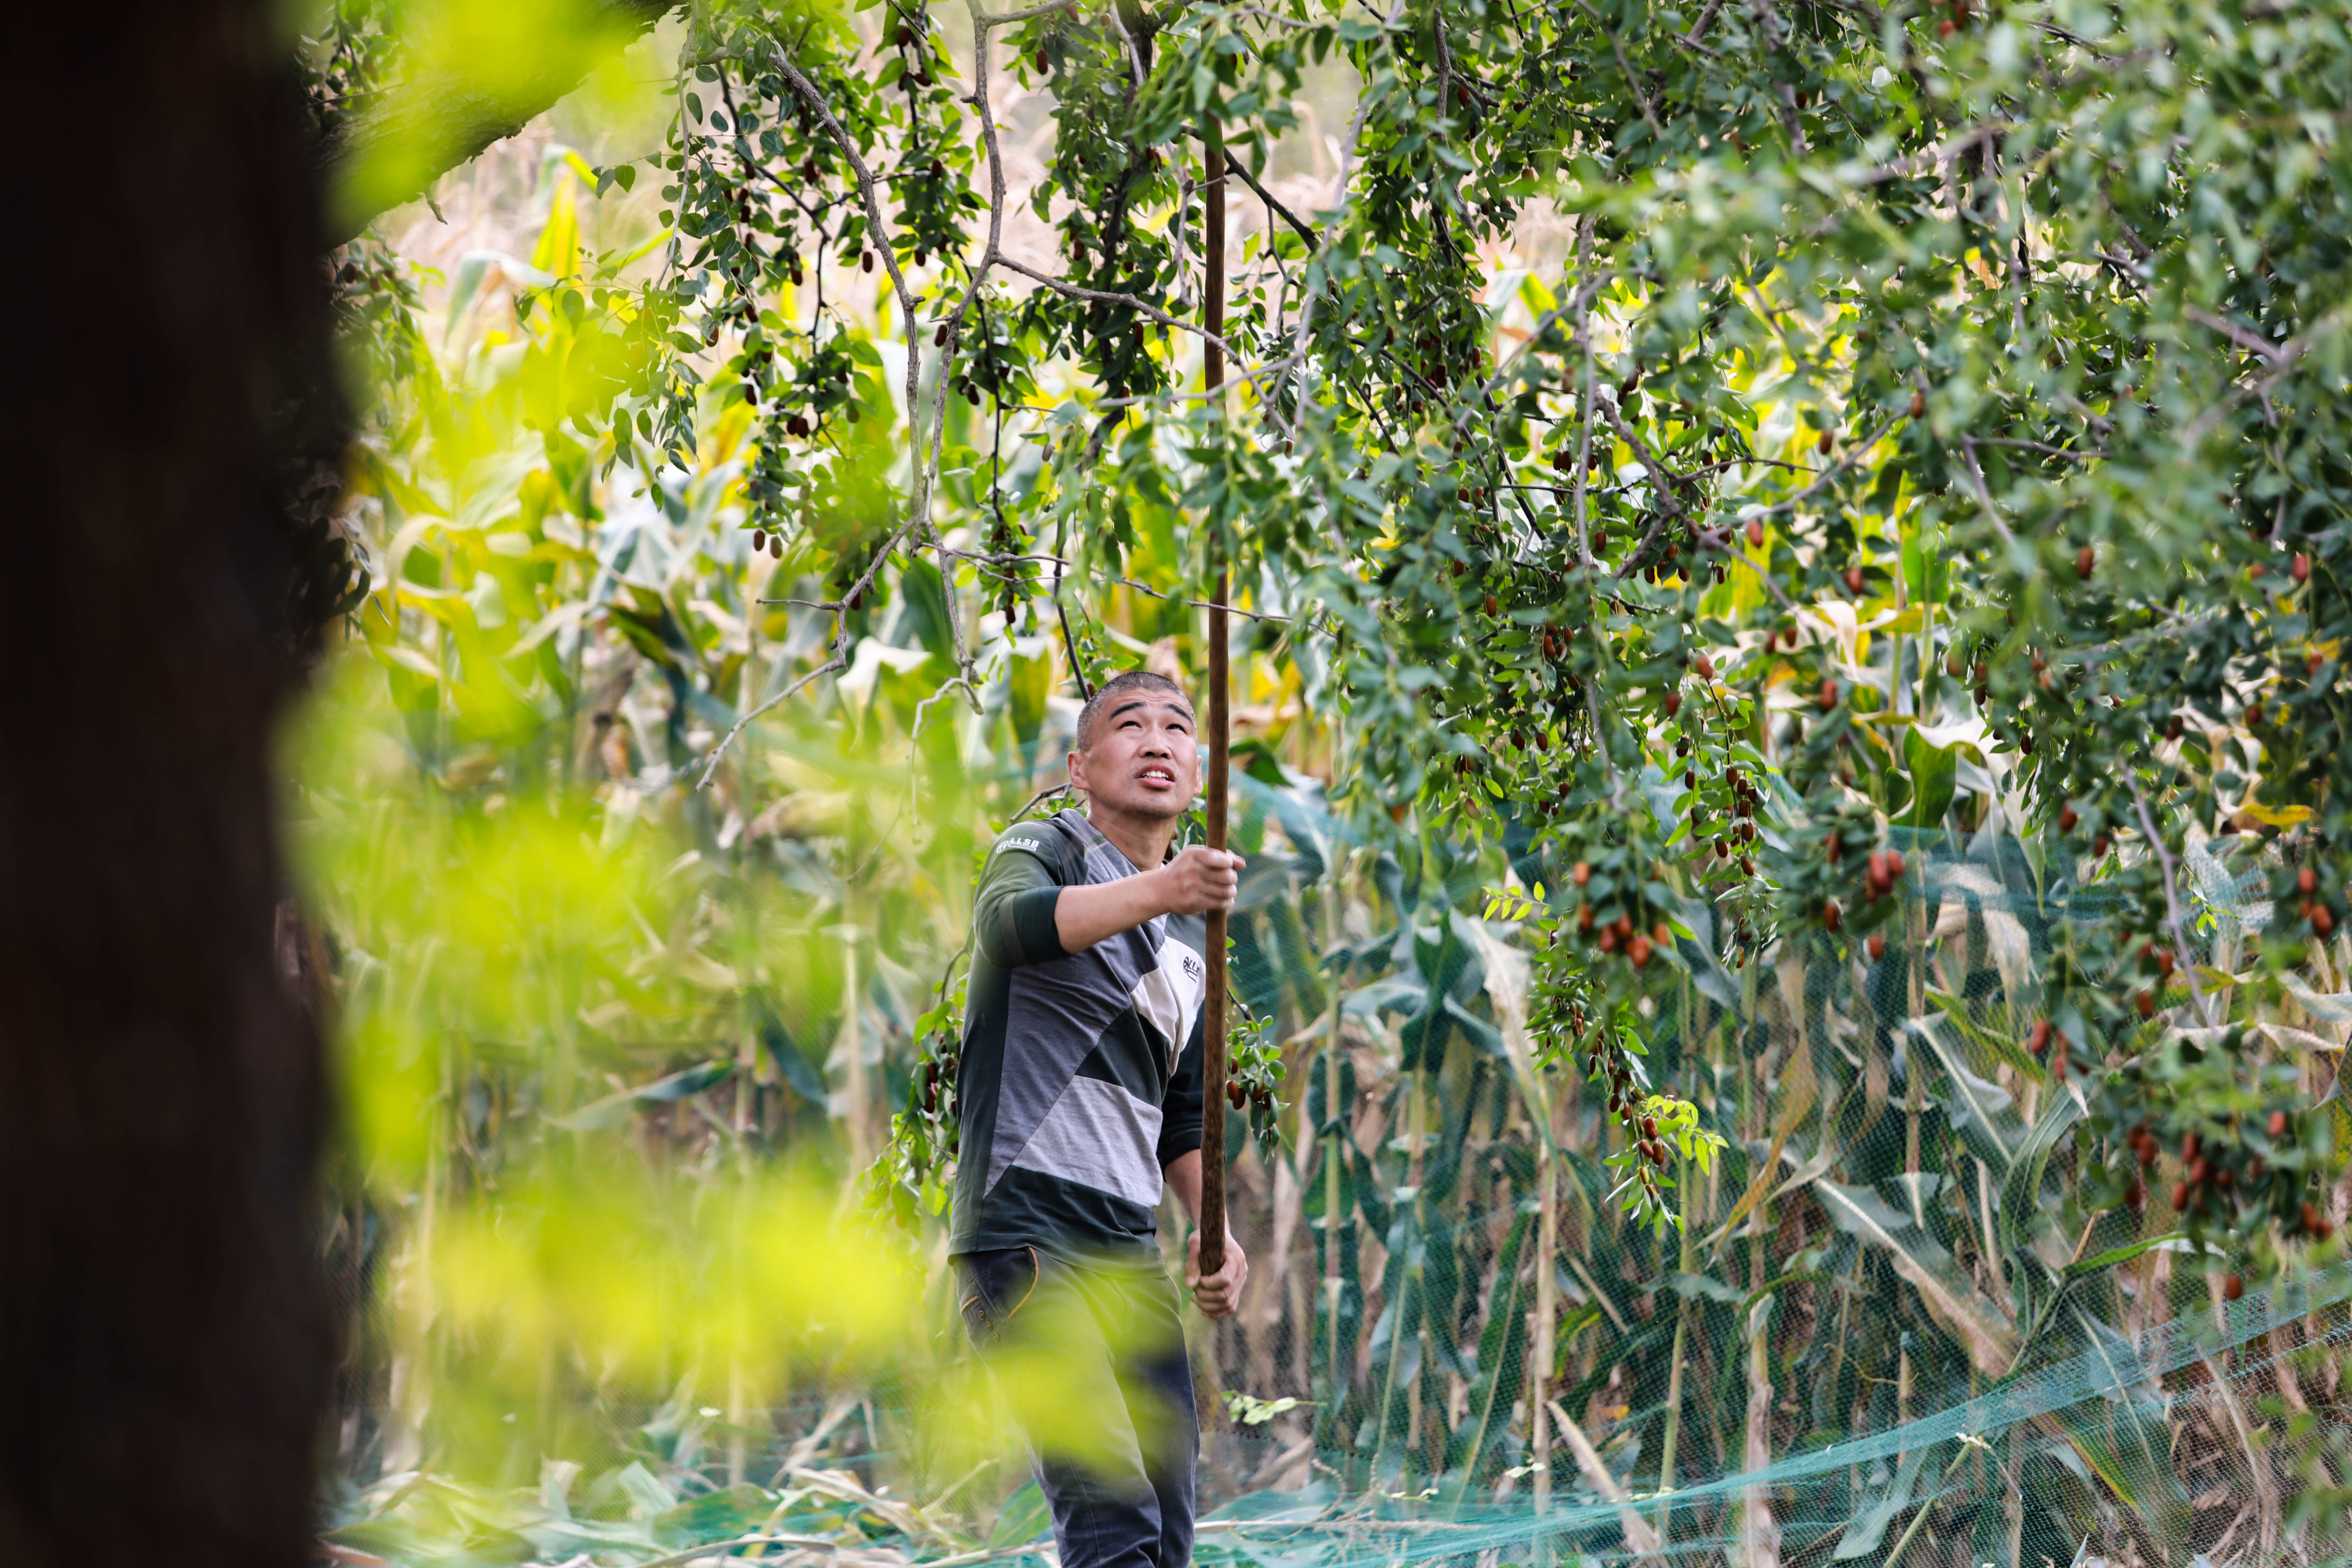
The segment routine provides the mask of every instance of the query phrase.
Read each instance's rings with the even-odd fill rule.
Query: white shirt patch
[[[1163,1071],[1172,1072],[1204,1000],[1206,984],[1204,959],[1188,945],[1171,938],[1161,942],[1158,967],[1141,976],[1129,995],[1140,1016],[1160,1033],[1167,1042]]]

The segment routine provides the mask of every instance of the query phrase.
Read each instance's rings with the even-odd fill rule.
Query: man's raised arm
[[[1193,845],[1164,866],[1112,882],[1062,888],[1054,910],[1056,931],[1064,951],[1073,953],[1165,914],[1201,914],[1213,909],[1229,909],[1236,898],[1242,856]]]

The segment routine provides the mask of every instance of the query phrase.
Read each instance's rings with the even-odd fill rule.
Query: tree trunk
[[[290,1568],[304,1560],[333,1344],[314,1238],[323,1093],[317,1033],[274,964],[273,924],[284,881],[273,813],[274,725],[296,682],[306,630],[289,625],[289,490],[337,437],[313,171],[276,8],[255,0],[137,1],[102,19],[69,7],[22,13],[0,64],[0,114],[23,170],[39,169],[38,218],[5,254],[12,358],[0,424],[11,493],[0,521],[0,658],[13,673],[0,790],[0,1560],[19,1568],[144,1563]]]

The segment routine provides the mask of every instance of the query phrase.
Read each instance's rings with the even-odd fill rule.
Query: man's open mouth
[[[1171,768],[1150,766],[1140,770],[1137,775],[1139,782],[1148,785],[1163,785],[1173,788],[1177,781]]]

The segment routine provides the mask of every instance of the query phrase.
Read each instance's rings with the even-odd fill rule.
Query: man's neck
[[[1149,871],[1161,865],[1177,831],[1179,818],[1134,817],[1110,810],[1090,801],[1087,815],[1087,821],[1127,857],[1140,870]]]

